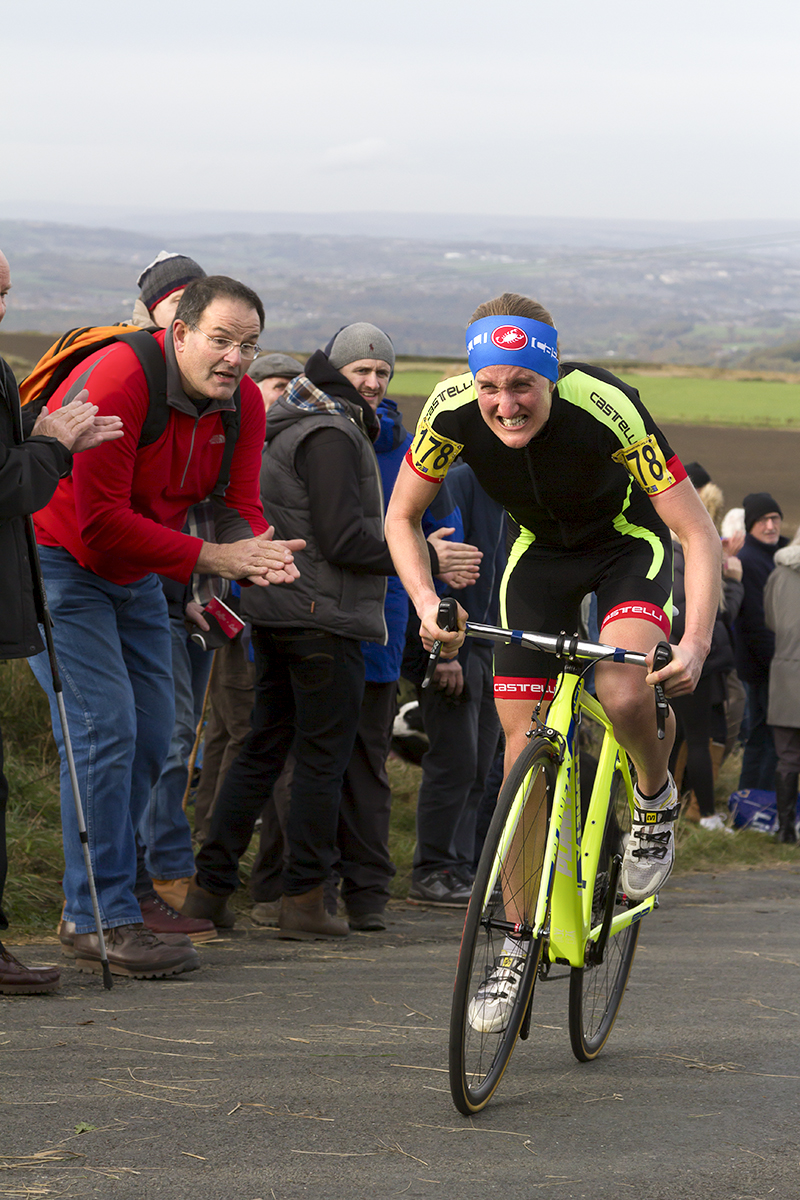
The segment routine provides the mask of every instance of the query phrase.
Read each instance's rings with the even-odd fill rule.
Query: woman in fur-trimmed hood
[[[766,624],[775,633],[775,652],[770,666],[768,722],[772,728],[778,759],[776,782],[779,839],[784,842],[796,842],[796,811],[800,770],[800,529],[790,544],[777,551],[774,558],[775,568],[765,585],[764,602]]]

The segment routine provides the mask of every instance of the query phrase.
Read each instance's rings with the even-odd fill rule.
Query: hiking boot
[[[58,989],[60,982],[60,972],[56,967],[34,968],[26,967],[0,943],[0,994],[9,995],[52,993]]]
[[[280,897],[276,900],[272,901],[264,901],[255,903],[250,914],[251,918],[255,924],[264,927],[277,927],[280,913],[281,905]]]
[[[299,895],[288,896],[284,894],[281,899],[281,908],[278,925],[281,938],[298,940],[315,939],[323,940],[347,937],[349,933],[348,923],[328,913],[325,908],[324,901],[323,885],[321,884],[310,891]]]
[[[57,932],[64,956],[70,958],[75,958],[74,940],[76,936],[76,923],[66,919],[63,914],[58,926]],[[174,946],[191,947],[191,941],[184,933],[172,932],[166,932],[158,934],[159,939],[168,945]]]
[[[228,895],[216,895],[201,887],[195,875],[190,881],[188,891],[181,910],[182,915],[202,920],[209,920],[219,929],[230,929],[234,927],[236,919],[233,911],[228,906]]]
[[[156,892],[152,892],[139,900],[143,924],[162,939],[165,934],[181,934],[189,938],[191,942],[199,944],[214,940],[218,936],[216,928],[210,920],[189,917],[178,912],[161,898]]]
[[[372,932],[385,931],[387,927],[386,919],[384,911],[376,911],[354,914],[348,911],[348,923],[351,930],[363,932]]]
[[[524,955],[501,954],[495,959],[494,966],[468,1006],[468,1020],[471,1027],[479,1033],[491,1033],[501,1031],[506,1028],[516,997],[526,959]]]
[[[191,877],[180,878],[167,880],[152,879],[153,887],[162,900],[177,912],[181,912],[186,899],[191,881]]]
[[[668,774],[668,784],[652,802],[643,803],[639,789],[634,787],[634,809],[630,834],[624,853],[621,872],[621,887],[633,904],[638,904],[657,892],[666,881],[672,869],[674,861],[674,837],[673,824],[679,815],[680,807],[677,791],[672,776]]]
[[[409,903],[430,906],[463,908],[468,905],[472,890],[471,885],[461,880],[454,874],[447,870],[441,870],[413,880],[407,898]]]
[[[173,945],[162,940],[140,923],[119,926],[103,931],[109,966],[112,974],[141,979],[162,978],[197,969],[200,964],[196,950],[190,945]],[[77,970],[93,973],[102,973],[102,961],[97,933],[75,934],[73,945]]]

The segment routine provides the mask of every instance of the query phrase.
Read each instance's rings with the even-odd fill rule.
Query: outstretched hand
[[[104,416],[98,415],[98,407],[88,401],[88,392],[85,388],[68,404],[50,412],[45,408],[41,410],[31,434],[55,438],[74,454],[97,446],[107,441],[118,439],[124,435],[122,419],[117,416],[108,415]]]
[[[478,547],[467,543],[449,541],[447,537],[455,531],[454,527],[441,527],[430,534],[426,540],[433,546],[437,556],[439,567],[437,578],[444,581],[451,589],[460,590],[476,582],[479,576],[479,569],[483,553]]]
[[[305,548],[306,542],[301,539],[274,541],[272,527],[266,533],[257,537],[224,544],[204,543],[197,561],[197,569],[205,573],[218,575],[224,578],[235,580],[247,579],[254,584],[265,587],[271,584],[290,583],[301,575],[292,557],[295,553]]]

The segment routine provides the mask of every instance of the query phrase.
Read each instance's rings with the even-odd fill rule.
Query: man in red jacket
[[[95,352],[75,368],[48,403],[52,412],[84,387],[100,412],[121,416],[126,436],[76,460],[72,476],[61,481],[50,504],[36,516],[37,537],[54,625],[54,632],[109,961],[114,973],[152,979],[193,969],[200,963],[187,938],[158,938],[144,927],[134,891],[136,860],[134,833],[167,754],[174,718],[170,631],[159,573],[185,583],[194,570],[269,587],[299,577],[292,556],[303,542],[273,542],[258,496],[265,417],[260,393],[244,373],[256,355],[265,314],[260,299],[249,287],[223,276],[198,279],[186,288],[171,328],[154,335],[165,353],[169,417],[165,431],[153,444],[139,447],[140,432],[151,402],[143,371],[131,349],[122,343]],[[73,950],[79,970],[100,971],[100,955],[47,662],[41,655],[30,663],[50,699],[62,763],[62,821],[64,829],[66,920],[75,924]],[[239,390],[241,420],[226,491],[214,498],[216,543],[181,533],[188,507],[212,494],[217,484],[226,440],[222,412],[235,408]]]

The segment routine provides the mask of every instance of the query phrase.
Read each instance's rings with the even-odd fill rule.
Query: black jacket
[[[0,357],[0,615],[0,659],[27,657],[41,651],[43,647],[37,627],[38,615],[25,517],[48,504],[61,477],[70,473],[73,455],[56,439],[37,436],[23,442],[17,385],[8,364]]]
[[[787,538],[781,537],[774,546],[765,544],[748,533],[744,545],[738,554],[743,570],[744,599],[735,623],[736,668],[741,680],[754,685],[768,679],[770,662],[774,654],[775,640],[774,634],[766,625],[764,611],[764,587],[774,568],[774,556],[777,550],[787,545]]]

